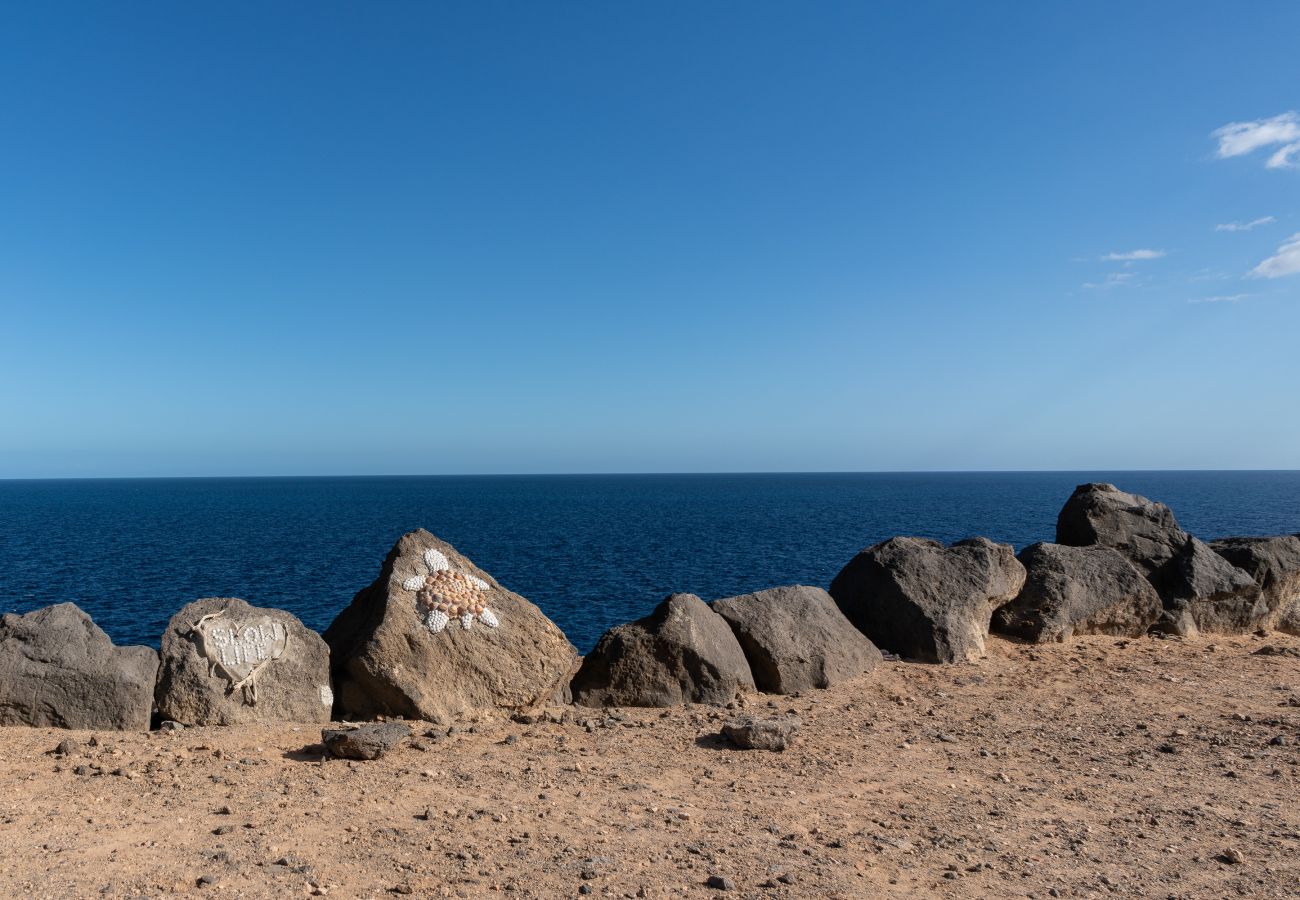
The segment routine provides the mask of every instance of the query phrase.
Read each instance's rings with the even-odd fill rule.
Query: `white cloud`
[[[1284,146],[1275,151],[1266,164],[1266,168],[1274,169],[1295,167],[1296,165],[1292,158],[1300,153],[1300,142],[1296,142]]]
[[[1293,110],[1274,117],[1246,122],[1229,123],[1213,132],[1211,136],[1219,140],[1216,155],[1220,158],[1228,158],[1248,154],[1258,149],[1279,144],[1283,145],[1273,153],[1266,163],[1267,168],[1288,168],[1296,165],[1291,159],[1300,153],[1300,116]]]
[[[1129,281],[1135,277],[1135,273],[1127,272],[1120,272],[1116,273],[1110,273],[1103,282],[1097,283],[1089,282],[1082,285],[1083,289],[1106,290],[1126,285]]]
[[[1224,232],[1240,232],[1249,231],[1261,226],[1274,223],[1278,220],[1273,216],[1266,216],[1247,222],[1233,222],[1215,225],[1215,231]]]
[[[1142,249],[1136,249],[1136,250],[1124,252],[1112,252],[1099,257],[1103,261],[1123,261],[1127,262],[1156,259],[1166,256],[1166,251],[1162,250]]]
[[[1197,304],[1204,303],[1229,303],[1233,304],[1241,302],[1253,296],[1245,293],[1239,293],[1241,294],[1213,296],[1201,298],[1196,298],[1188,300],[1189,303]]]
[[[1282,243],[1277,252],[1257,265],[1248,275],[1253,278],[1266,278],[1271,279],[1300,274],[1300,233],[1296,233]]]

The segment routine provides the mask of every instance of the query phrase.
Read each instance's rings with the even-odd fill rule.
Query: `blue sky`
[[[474,3],[456,4],[6,4],[0,26],[0,477],[104,475],[1300,467],[1300,62],[1300,4],[780,3]]]

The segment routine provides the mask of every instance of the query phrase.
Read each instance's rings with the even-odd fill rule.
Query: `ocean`
[[[1184,528],[1201,538],[1300,532],[1300,472],[1139,472],[930,473],[146,479],[0,481],[0,611],[19,612],[62,601],[77,602],[116,642],[157,645],[168,618],[185,603],[204,596],[231,596],[291,611],[320,632],[375,577],[388,550],[402,533],[422,526],[451,543],[509,588],[538,604],[584,653],[608,627],[643,616],[668,594],[685,590],[709,600],[791,583],[825,586],[859,549],[894,535],[916,535],[951,541],[978,534],[1020,547],[1053,538],[1057,512],[1078,483],[1104,480],[1171,505]]]

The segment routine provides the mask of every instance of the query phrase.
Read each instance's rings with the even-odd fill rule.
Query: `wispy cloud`
[[[1271,279],[1300,274],[1300,232],[1292,236],[1282,243],[1275,254],[1261,262],[1249,272],[1249,277]]]
[[[1251,294],[1243,293],[1238,294],[1214,296],[1189,299],[1188,303],[1198,304],[1207,303],[1228,303],[1233,304],[1242,302],[1252,296]]]
[[[1083,288],[1093,290],[1106,290],[1124,286],[1130,282],[1135,277],[1135,273],[1127,272],[1118,272],[1108,274],[1103,282],[1087,282],[1082,285]]]
[[[1293,110],[1271,118],[1244,122],[1230,123],[1214,131],[1211,136],[1218,140],[1217,157],[1229,158],[1248,154],[1260,148],[1282,145],[1267,160],[1266,167],[1273,169],[1295,167],[1294,157],[1300,154],[1300,116]]]
[[[1104,262],[1123,261],[1128,262],[1157,259],[1165,256],[1167,251],[1150,249],[1137,249],[1132,251],[1107,253],[1099,258]]]
[[[1215,231],[1220,232],[1243,232],[1250,231],[1258,227],[1274,223],[1278,220],[1273,216],[1266,216],[1247,222],[1233,222],[1215,225]]]

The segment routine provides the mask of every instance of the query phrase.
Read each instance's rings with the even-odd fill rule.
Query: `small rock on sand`
[[[798,717],[774,718],[760,718],[746,715],[733,718],[723,724],[722,732],[732,743],[743,749],[760,749],[778,751],[783,751],[789,746],[802,723]]]
[[[322,729],[322,740],[329,752],[337,757],[360,760],[373,760],[382,756],[411,734],[409,726],[398,723],[381,723],[364,725],[354,729]]]

